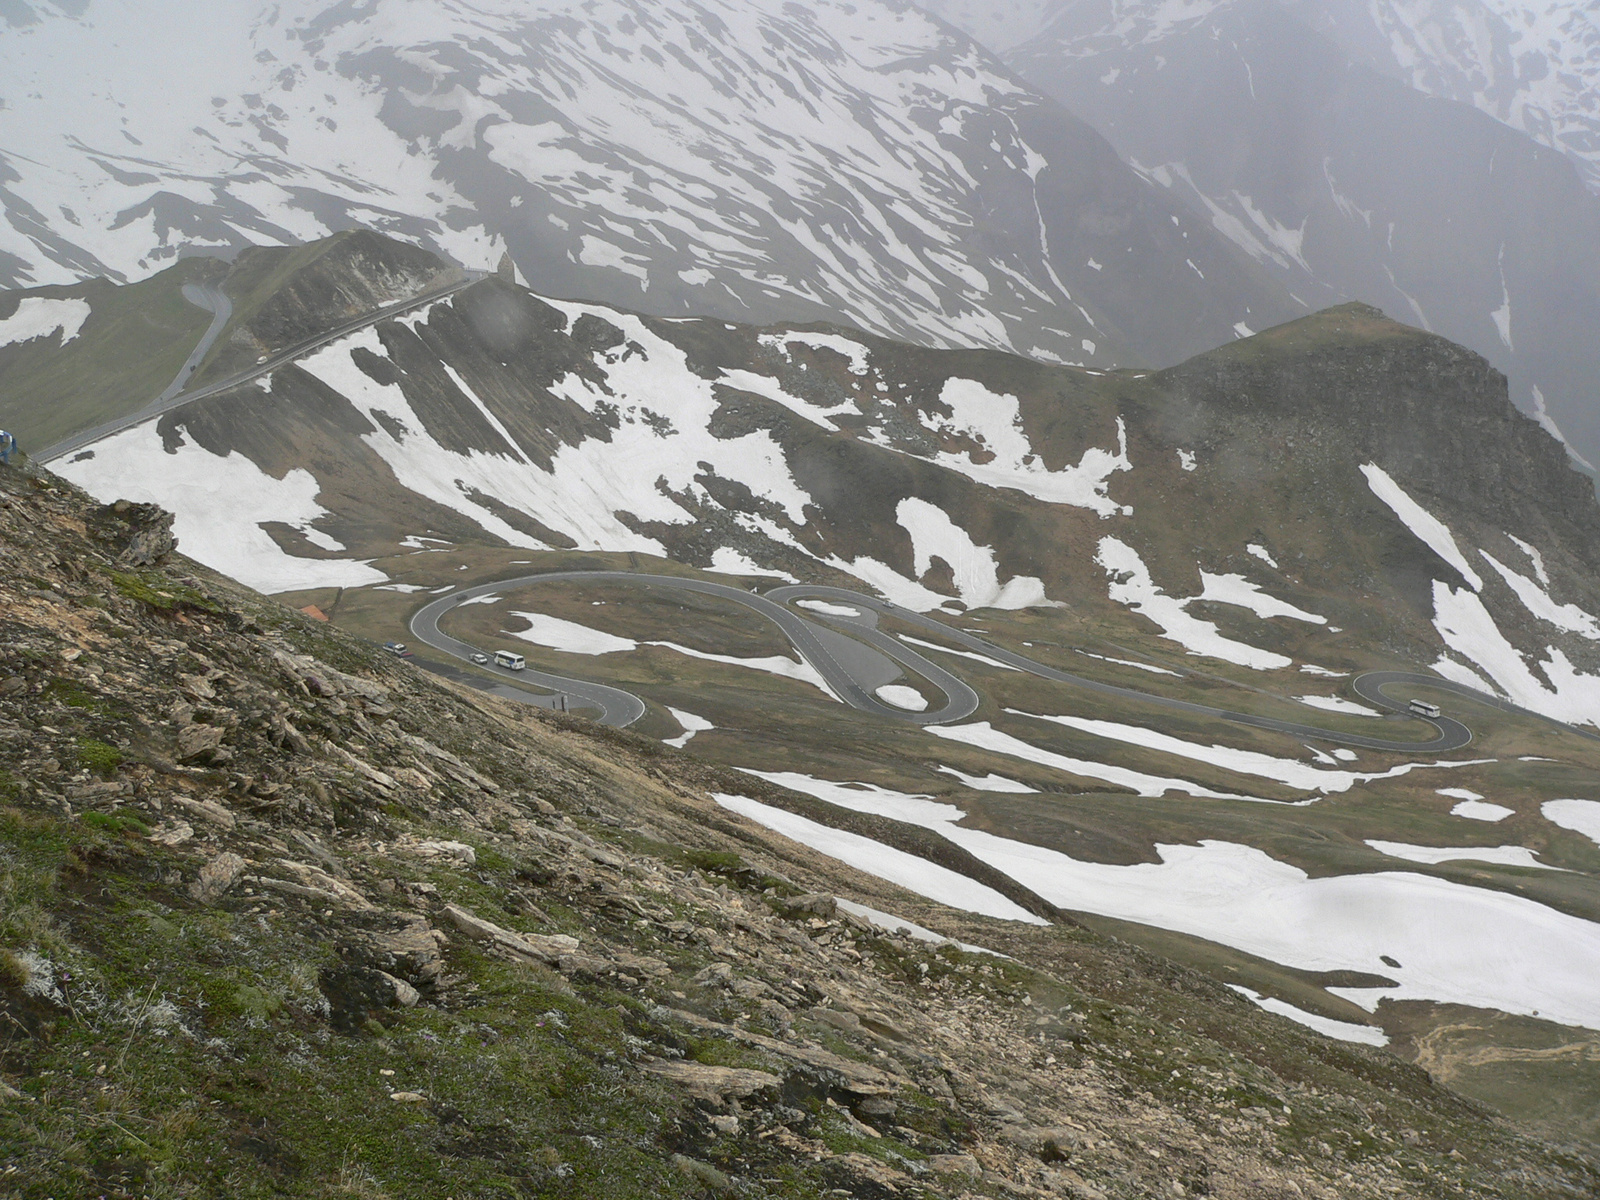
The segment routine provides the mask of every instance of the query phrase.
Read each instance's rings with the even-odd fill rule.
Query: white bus
[[[1408,708],[1411,712],[1417,715],[1430,718],[1438,718],[1441,714],[1440,708],[1436,705],[1421,700],[1413,699],[1409,702]]]
[[[525,660],[522,655],[503,650],[497,650],[494,654],[494,661],[495,665],[514,671],[520,671],[525,669]]]

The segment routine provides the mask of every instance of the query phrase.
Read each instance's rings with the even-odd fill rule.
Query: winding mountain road
[[[352,319],[288,347],[251,366],[198,389],[186,391],[184,387],[231,318],[232,302],[218,287],[186,285],[183,291],[186,299],[213,312],[213,320],[172,383],[155,399],[141,409],[70,436],[32,456],[37,463],[48,463],[90,447],[96,442],[195,402],[237,388],[349,334],[453,295],[487,277],[487,271],[467,271],[450,283]]]
[[[918,725],[942,724],[962,720],[977,710],[979,695],[954,674],[875,627],[877,617],[890,617],[1018,670],[1100,694],[1333,744],[1401,754],[1438,754],[1463,748],[1472,742],[1472,730],[1452,717],[1427,718],[1407,710],[1409,698],[1392,699],[1384,689],[1403,686],[1448,693],[1513,714],[1536,717],[1586,737],[1600,738],[1468,687],[1435,676],[1396,671],[1368,671],[1351,681],[1354,692],[1372,705],[1433,725],[1439,736],[1422,742],[1373,737],[1193,703],[1078,676],[1036,661],[910,609],[847,589],[814,585],[788,585],[760,594],[712,581],[613,570],[581,570],[532,574],[475,586],[431,602],[411,618],[411,631],[418,640],[468,662],[477,649],[440,631],[439,620],[459,604],[494,592],[574,580],[674,589],[730,600],[770,619],[843,702],[860,711]],[[945,693],[945,704],[931,711],[911,712],[883,703],[818,637],[816,626],[787,606],[801,600],[823,601],[851,608],[864,616],[823,615],[828,624],[884,654]],[[564,692],[601,711],[603,723],[626,726],[644,714],[644,701],[623,690],[534,671],[512,672],[495,668],[495,676],[534,682]],[[548,704],[525,693],[528,703]]]
[[[862,711],[919,724],[934,724],[960,720],[976,711],[980,701],[976,691],[948,671],[882,634],[860,638],[938,687],[946,695],[945,705],[931,712],[914,713],[883,703],[855,677],[825,646],[811,623],[782,605],[741,589],[708,581],[621,571],[583,570],[534,574],[471,587],[429,603],[410,619],[411,634],[429,646],[470,662],[472,653],[481,651],[444,633],[437,624],[443,616],[461,603],[499,591],[563,581],[606,582],[670,588],[726,599],[749,608],[772,621],[843,702]],[[558,688],[602,710],[602,723],[627,726],[643,715],[644,702],[623,690],[528,670],[517,672],[491,666],[492,674]]]
[[[1468,746],[1473,735],[1466,725],[1449,717],[1425,718],[1408,712],[1405,701],[1394,701],[1380,691],[1385,685],[1400,684],[1435,687],[1448,681],[1402,672],[1372,672],[1354,680],[1355,691],[1373,703],[1433,725],[1439,732],[1439,737],[1422,742],[1375,738],[1193,703],[1081,677],[1040,663],[917,612],[846,589],[807,585],[781,587],[765,594],[769,600],[791,602],[803,599],[823,600],[868,609],[943,636],[958,645],[1030,674],[1098,693],[1287,734],[1350,746],[1397,753],[1442,753]],[[1466,692],[1470,698],[1494,699],[1453,685],[1445,690]]]
[[[210,324],[173,379],[156,400],[153,405],[163,405],[183,392],[191,378],[231,318],[233,310],[232,301],[220,287],[212,284],[188,284],[182,288],[182,296],[191,303],[214,314]]]

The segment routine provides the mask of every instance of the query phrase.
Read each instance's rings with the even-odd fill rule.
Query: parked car
[[[489,661],[488,656],[482,653],[472,653],[471,660],[474,664],[481,665],[487,665]]]

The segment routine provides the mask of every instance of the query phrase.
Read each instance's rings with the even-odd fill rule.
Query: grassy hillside
[[[91,314],[78,336],[63,346],[59,334],[0,347],[0,426],[15,432],[24,448],[38,451],[77,431],[135,410],[154,400],[171,381],[208,326],[212,315],[182,298],[183,285],[217,279],[227,266],[214,259],[188,258],[141,282],[120,287],[106,280],[0,294],[0,319],[12,314],[26,297],[77,298],[89,302]]]

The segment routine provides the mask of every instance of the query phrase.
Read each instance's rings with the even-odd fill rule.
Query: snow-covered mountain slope
[[[896,0],[791,5],[778,0],[713,0],[689,7],[658,0],[524,3],[511,0],[379,0],[358,6],[315,0],[199,7],[171,0],[131,8],[93,1],[76,17],[39,3],[30,22],[0,31],[0,275],[16,285],[62,282],[90,273],[135,279],[185,251],[309,239],[360,224],[420,243],[469,266],[494,267],[504,247],[543,293],[588,297],[664,314],[701,313],[737,319],[833,319],[920,343],[997,347],[1071,363],[1170,362],[1224,339],[1238,321],[1255,327],[1302,312],[1257,265],[1127,168],[1098,134],[1024,85],[961,34]]]
[[[429,542],[658,555],[700,568],[868,587],[918,611],[1069,605],[1078,615],[1148,630],[1185,653],[1302,683],[1299,667],[1402,659],[1458,679],[1476,671],[1528,708],[1600,725],[1600,547],[1592,489],[1536,424],[1507,406],[1502,381],[1481,358],[1357,305],[1306,319],[1156,374],[1060,368],[997,353],[924,350],[823,326],[762,328],[711,320],[651,319],[593,304],[542,300],[495,277],[415,313],[360,331],[260,380],[98,443],[58,468],[97,494],[154,501],[174,510],[187,552],[255,586],[274,591],[386,584],[394,561]]]
[[[1434,99],[1365,65],[1273,0],[1188,4],[1147,2],[1136,4],[1080,4],[1061,9],[1049,31],[1008,55],[1017,70],[1097,125],[1127,157],[1281,278],[1292,293],[1318,305],[1356,298],[1478,350],[1509,375],[1515,402],[1565,433],[1582,458],[1600,463],[1600,412],[1592,383],[1600,374],[1600,348],[1588,331],[1600,325],[1600,201],[1585,189],[1570,161],[1466,104]]]

